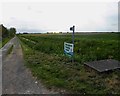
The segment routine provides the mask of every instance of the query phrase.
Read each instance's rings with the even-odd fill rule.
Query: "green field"
[[[75,37],[75,49],[74,47],[75,57],[74,55],[75,62],[73,63],[71,62],[71,58],[65,56],[63,48],[64,42],[68,42],[70,43],[72,42],[72,38],[71,34],[33,34],[19,35],[18,37],[20,38],[23,49],[25,61],[26,61],[26,66],[30,68],[31,69],[34,76],[43,81],[48,88],[52,88],[57,90],[62,90],[62,92],[75,93],[89,93],[93,94],[110,93],[120,93],[120,73],[119,75],[120,70],[116,70],[110,73],[98,73],[93,71],[91,72],[87,71],[84,67],[84,62],[97,60],[110,59],[115,59],[120,61],[120,54],[119,46],[120,42],[119,39],[119,35],[116,33],[104,33],[100,34],[76,34]]]

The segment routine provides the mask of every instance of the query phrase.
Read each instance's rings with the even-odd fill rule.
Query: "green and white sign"
[[[72,43],[68,43],[64,42],[64,53],[69,56],[73,56],[73,49],[74,45]]]

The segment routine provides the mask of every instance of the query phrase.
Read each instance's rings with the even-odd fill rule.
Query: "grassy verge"
[[[86,94],[84,93],[93,94],[113,94],[111,93],[117,94],[119,93],[120,95],[120,87],[119,89],[120,83],[120,70],[117,70],[109,74],[100,74],[93,72],[89,72],[85,70],[83,64],[75,62],[73,65],[70,60],[67,58],[63,56],[60,56],[56,54],[49,54],[39,51],[33,49],[28,46],[27,44],[23,43],[22,42],[22,46],[25,60],[25,65],[29,68],[30,68],[34,76],[41,80],[48,88],[58,88],[67,92],[72,93],[77,93]]]
[[[11,39],[14,37],[9,37],[11,38],[7,37],[3,39],[2,40],[2,47]]]
[[[7,54],[10,54],[11,53],[13,49],[13,45],[8,49]]]
[[[0,49],[2,46],[2,42],[0,40]]]

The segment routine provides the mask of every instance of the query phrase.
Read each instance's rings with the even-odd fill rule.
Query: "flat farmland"
[[[113,59],[120,61],[120,54],[119,45],[120,43],[119,38],[119,34],[117,33],[101,33],[97,34],[93,33],[89,34],[86,33],[82,34],[77,34],[79,33],[75,34],[74,57],[74,63],[71,62],[71,58],[64,55],[64,42],[72,43],[72,38],[71,34],[26,34],[18,35],[18,36],[21,41],[22,46],[24,55],[25,63],[26,61],[25,65],[29,68],[30,68],[34,76],[41,80],[48,88],[52,88],[56,90],[65,93],[63,92],[74,93],[89,93],[93,94],[108,93],[120,93],[120,88],[119,90],[120,84],[120,73],[119,75],[120,70],[114,70],[113,72],[107,73],[97,73],[93,71],[89,72],[84,67],[84,62],[92,61],[96,60]]]

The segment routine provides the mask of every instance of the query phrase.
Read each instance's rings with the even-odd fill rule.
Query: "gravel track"
[[[12,51],[11,54],[3,56],[2,63],[3,63],[2,66],[2,94],[56,94],[57,92],[50,91],[46,89],[43,85],[32,76],[30,70],[29,70],[24,66],[24,62],[22,50],[20,43],[17,37],[14,37],[10,42],[10,44],[13,44],[14,46]],[[6,46],[9,46],[9,42],[8,45]]]

